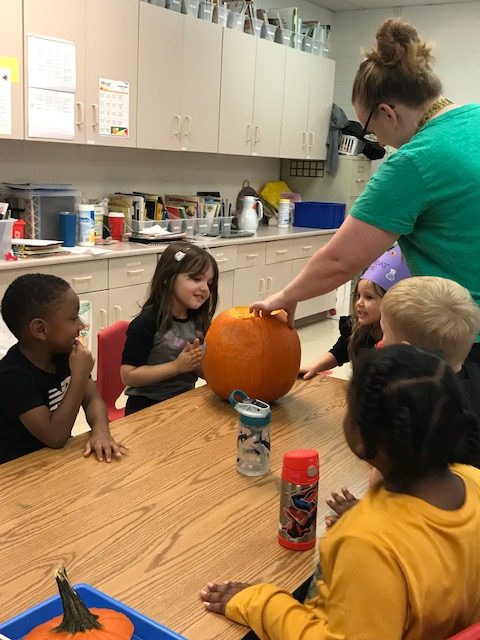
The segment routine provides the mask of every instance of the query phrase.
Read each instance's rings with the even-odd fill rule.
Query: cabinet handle
[[[146,270],[143,268],[139,269],[131,270],[133,269],[127,270],[127,274],[132,275],[134,275],[139,274],[144,272]]]
[[[90,281],[92,278],[91,274],[90,276],[78,277],[72,277],[72,282],[79,282],[77,283],[83,282]]]
[[[254,142],[255,144],[260,142],[261,138],[261,126],[257,125],[255,125],[255,131]]]
[[[302,148],[305,148],[307,145],[307,131],[302,131]]]
[[[356,180],[357,183],[365,183],[366,181],[366,179],[358,178]]]
[[[107,325],[107,310],[103,308],[101,308],[100,311],[100,329],[104,329]]]
[[[183,123],[186,130],[184,132],[182,127],[182,133],[184,137],[187,137],[191,135],[192,131],[192,117],[188,115],[184,117]],[[186,127],[187,122],[188,124],[188,130]]]
[[[94,128],[98,126],[98,105],[96,104],[91,104],[92,112],[92,119],[91,126]]]
[[[79,120],[75,121],[77,126],[81,126],[84,122],[84,103],[82,102],[76,102],[77,111],[79,115]]]
[[[114,305],[114,316],[115,320],[119,320],[121,316],[121,306],[117,305]]]
[[[222,252],[218,253],[216,253],[215,256],[216,260],[217,259],[221,257],[224,256],[224,253]]]
[[[309,146],[312,147],[315,143],[315,132],[311,131],[310,133],[309,131]]]
[[[257,253],[253,253],[255,254],[247,254],[246,256],[248,259],[252,259],[257,257],[260,255]]]
[[[265,279],[263,278],[262,277],[259,281],[259,295],[262,296],[264,295],[265,291]]]
[[[228,258],[224,258],[220,259],[216,259],[217,264],[220,264],[228,262]]]
[[[174,124],[177,123],[177,127],[176,130],[173,131],[173,135],[175,136],[179,136],[180,135],[181,127],[181,116],[178,114],[174,114],[173,119]]]
[[[269,276],[267,279],[266,293],[269,294],[272,292],[273,286],[273,278]]]
[[[287,251],[289,250],[276,250],[275,254],[276,253],[278,255],[283,255],[289,252]]]
[[[252,140],[252,126],[251,124],[247,124],[246,129],[246,142],[251,142]]]
[[[302,248],[303,251],[308,251],[312,249],[314,247],[311,245],[304,245]]]

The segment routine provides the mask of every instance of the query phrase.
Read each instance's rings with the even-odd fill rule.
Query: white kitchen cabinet
[[[0,55],[4,62],[0,61],[0,68],[7,68],[8,79],[3,78],[5,72],[2,72],[2,82],[8,90],[2,96],[6,102],[3,108],[3,114],[10,114],[0,128],[0,138],[24,139],[24,126],[23,111],[24,107],[23,84],[23,41],[22,18],[22,0],[0,0],[0,12],[1,16],[0,27]]]
[[[288,49],[286,61],[285,86],[280,153],[281,157],[285,158],[326,159],[326,141],[329,129],[330,115],[333,99],[334,61],[292,49]]]
[[[334,291],[308,300],[302,301],[297,305],[295,316],[297,320],[310,316],[318,314],[325,311],[329,311],[335,309],[336,303],[336,289]],[[300,258],[292,261],[292,279],[296,277],[302,270],[308,262],[309,258]]]
[[[80,304],[88,302],[90,307],[88,317],[88,322],[87,331],[88,329],[89,342],[88,346],[92,352],[95,362],[92,373],[92,377],[96,380],[97,364],[97,335],[100,330],[108,326],[108,290],[79,294]]]
[[[147,297],[149,284],[145,283],[131,286],[118,288],[109,290],[108,301],[108,322],[111,324],[119,320],[125,320],[129,321],[139,314],[144,303]]]
[[[26,63],[28,70],[28,34],[69,41],[75,44],[76,83],[75,92],[75,123],[73,140],[60,140],[56,141],[131,147],[136,147],[137,70],[138,50],[138,0],[41,0],[24,0],[24,28]],[[128,125],[126,135],[115,134],[103,135],[100,126],[107,116],[107,107],[100,99],[100,79],[128,83]],[[27,124],[26,139],[33,139],[28,136],[28,71],[25,86],[26,120]]]
[[[234,306],[233,298],[234,284],[234,270],[224,271],[219,273],[218,290],[218,301],[215,316],[216,316],[223,311]]]
[[[223,36],[222,68],[219,137],[218,149],[220,153],[279,157],[279,153],[281,118],[283,109],[284,76],[286,48],[241,32],[225,29]]]
[[[142,2],[140,6],[139,31],[138,146],[144,148],[216,152],[218,143],[218,132],[222,38],[222,29],[217,25]]]

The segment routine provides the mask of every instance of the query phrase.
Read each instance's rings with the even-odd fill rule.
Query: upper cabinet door
[[[222,42],[222,28],[217,25],[185,15],[184,45],[183,53],[181,149],[195,151],[214,152],[218,151],[218,143]]]
[[[253,112],[253,154],[261,156],[279,157],[280,147],[280,134],[282,123],[286,54],[287,48],[265,40],[256,38],[257,47],[256,56],[254,101]]]
[[[280,156],[284,158],[305,158],[308,140],[308,119],[309,97],[310,73],[309,54],[293,49],[287,49],[286,62],[285,83],[281,137]]]
[[[85,28],[86,6],[84,0],[24,0],[25,76],[25,139],[45,139],[80,143],[85,142]],[[53,135],[38,136],[29,134],[29,129],[34,133],[39,133],[38,124],[42,125],[42,108],[48,119],[49,107],[62,110],[54,102],[56,98],[69,98],[56,92],[47,93],[41,86],[43,81],[37,82],[38,78],[29,78],[29,50],[34,51],[29,45],[29,34],[54,39],[70,42],[74,44],[75,66],[75,82],[73,138],[62,139],[55,137],[55,127],[53,127]],[[10,0],[3,0],[4,4],[8,6],[15,4]],[[45,102],[41,104],[42,92],[45,97]],[[29,85],[34,85],[33,91],[29,91]],[[29,105],[29,93],[32,99]],[[49,133],[47,126],[45,133]],[[103,35],[102,42],[106,39]],[[63,125],[68,124],[64,120]]]
[[[138,36],[139,4],[138,0],[87,0],[86,27],[86,143],[91,144],[132,147],[136,147]]]
[[[308,118],[308,136],[307,157],[320,160],[325,160],[327,151],[326,144],[329,130],[334,90],[335,61],[318,56],[310,55],[311,70],[310,83]]]
[[[253,136],[253,106],[256,50],[256,38],[231,29],[223,29],[223,43],[219,138],[219,152],[227,154],[251,155]]]
[[[140,1],[138,85],[138,125],[137,146],[141,148],[172,150],[180,150],[182,117],[182,97],[181,93],[184,43],[184,16],[173,11]],[[196,99],[205,99],[204,93],[197,93]]]
[[[1,117],[0,122],[0,138],[24,139],[23,114],[23,61],[22,0],[0,0],[0,12],[1,16],[0,27],[0,67],[2,71],[0,81],[3,85],[2,97],[0,103]],[[1,103],[5,99],[5,105]],[[6,69],[6,73],[2,70]]]

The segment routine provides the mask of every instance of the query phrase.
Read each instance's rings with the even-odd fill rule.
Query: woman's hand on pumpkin
[[[110,463],[113,457],[119,459],[122,455],[126,455],[128,452],[128,447],[122,443],[117,443],[112,437],[108,430],[100,430],[92,429],[89,439],[84,450],[84,457],[89,457],[93,452],[99,462],[104,460],[108,463]]]
[[[200,597],[204,602],[205,608],[209,611],[223,615],[225,615],[226,604],[239,592],[247,587],[252,586],[248,583],[227,581],[221,584],[215,583],[208,583],[205,588],[200,591]]]
[[[262,301],[256,301],[250,305],[250,312],[255,314],[256,316],[263,315],[271,315],[272,312],[283,309],[287,314],[287,321],[290,328],[294,329],[294,320],[297,303],[295,302],[290,302],[286,301],[282,291],[279,292],[268,297]]]

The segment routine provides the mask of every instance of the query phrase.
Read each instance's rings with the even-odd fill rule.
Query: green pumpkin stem
[[[51,630],[55,633],[65,632],[73,634],[90,630],[103,628],[102,624],[98,621],[98,616],[91,613],[72,586],[67,576],[65,567],[61,567],[56,572],[55,577],[62,602],[64,616],[62,622],[56,627]]]

